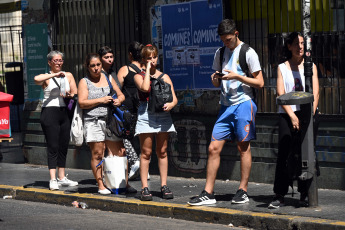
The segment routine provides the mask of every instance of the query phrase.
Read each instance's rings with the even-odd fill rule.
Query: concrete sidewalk
[[[319,189],[319,207],[313,208],[298,208],[298,193],[292,198],[290,193],[286,198],[286,206],[276,210],[272,210],[267,207],[272,198],[272,185],[264,184],[250,183],[248,190],[250,200],[249,204],[232,205],[231,200],[238,187],[239,182],[233,181],[216,181],[215,189],[217,204],[209,207],[192,207],[186,204],[190,198],[200,193],[204,186],[206,180],[202,179],[168,177],[168,185],[174,193],[175,198],[171,200],[163,200],[160,196],[160,177],[152,174],[148,185],[153,194],[153,202],[143,202],[139,200],[139,193],[130,196],[122,195],[110,195],[106,196],[98,195],[96,186],[91,170],[66,169],[70,179],[79,181],[79,187],[67,187],[55,192],[49,190],[49,176],[47,167],[43,166],[24,164],[0,163],[0,196],[12,195],[14,199],[60,204],[72,207],[71,203],[76,200],[86,202],[90,208],[110,211],[150,215],[155,216],[206,222],[211,222],[237,226],[243,226],[256,229],[345,229],[345,191]],[[141,181],[133,181],[129,183],[139,191],[141,187]]]
[[[21,133],[13,133],[14,141],[10,143],[2,142],[0,148],[4,158],[0,165],[0,198],[6,195],[12,195],[14,199],[59,204],[73,207],[72,202],[76,200],[86,202],[91,209],[98,209],[108,211],[150,215],[154,216],[224,224],[259,229],[345,229],[345,191],[319,189],[319,206],[315,208],[298,208],[298,201],[299,196],[297,192],[293,198],[290,192],[286,197],[286,206],[273,210],[266,208],[273,197],[273,185],[267,184],[249,183],[248,192],[250,200],[249,204],[232,205],[231,200],[239,186],[239,182],[216,180],[215,189],[217,204],[213,206],[190,207],[187,203],[191,197],[198,195],[203,190],[205,183],[205,179],[200,179],[173,177],[168,177],[168,185],[175,195],[173,200],[163,200],[160,196],[160,177],[152,174],[148,185],[153,195],[153,202],[142,202],[139,198],[139,193],[128,196],[124,195],[114,195],[102,196],[97,193],[98,189],[91,170],[73,169],[66,169],[69,178],[79,182],[79,187],[66,187],[54,192],[49,190],[49,175],[47,166],[25,164],[21,141]],[[130,184],[140,192],[141,186],[141,181],[131,181]]]

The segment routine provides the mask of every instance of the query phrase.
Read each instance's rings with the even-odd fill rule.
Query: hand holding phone
[[[222,73],[219,73],[219,72],[215,74],[217,78],[218,77],[222,77],[226,74]]]

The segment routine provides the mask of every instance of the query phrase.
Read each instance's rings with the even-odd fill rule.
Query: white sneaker
[[[77,186],[78,184],[78,182],[70,180],[67,178],[68,174],[62,179],[63,180],[57,179],[57,181],[58,185],[63,186]]]
[[[49,185],[49,189],[52,190],[59,190],[59,188],[58,183],[56,179],[52,179],[54,180],[50,180]]]
[[[137,178],[139,176],[140,172],[140,161],[136,161],[135,164],[132,165],[131,168],[128,178],[129,180],[133,180]]]
[[[98,190],[98,193],[102,195],[107,195],[111,194],[111,191],[107,189],[102,189],[104,190]]]

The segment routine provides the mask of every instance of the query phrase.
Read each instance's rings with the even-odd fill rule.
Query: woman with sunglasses
[[[125,156],[125,151],[122,139],[113,134],[109,135],[106,128],[106,124],[105,120],[107,115],[108,104],[112,103],[116,106],[120,106],[125,98],[123,94],[115,82],[114,78],[109,78],[113,88],[116,92],[118,98],[114,99],[110,96],[109,97],[110,89],[106,76],[102,72],[102,63],[99,54],[93,53],[87,55],[84,65],[85,65],[87,76],[80,80],[78,87],[78,101],[81,109],[83,109],[84,133],[85,139],[89,146],[91,151],[91,167],[98,186],[98,193],[105,195],[112,193],[104,186],[102,178],[102,167],[97,167],[103,158],[106,145],[109,149],[111,154],[122,157]]]
[[[37,85],[41,85],[44,92],[43,102],[40,120],[47,144],[48,166],[50,175],[49,190],[59,190],[59,186],[77,186],[78,182],[67,179],[67,175],[65,175],[65,167],[69,141],[71,125],[64,98],[72,98],[77,92],[76,84],[73,76],[71,73],[62,71],[62,67],[64,60],[64,54],[58,51],[52,51],[47,55],[48,63],[50,69],[50,73],[41,74],[34,77],[34,80]],[[58,177],[56,177],[56,168],[58,168]]]

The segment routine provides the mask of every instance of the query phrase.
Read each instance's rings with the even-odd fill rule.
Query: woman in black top
[[[138,95],[138,91],[136,86],[134,82],[134,78],[135,74],[140,73],[142,70],[140,62],[141,60],[141,50],[143,45],[138,42],[134,41],[129,44],[128,49],[128,58],[130,62],[130,65],[126,65],[120,68],[117,75],[122,88],[122,92],[124,93],[126,99],[123,103],[129,110],[132,114],[137,115],[137,110],[139,103]],[[131,169],[129,175],[129,180],[133,180],[139,176],[139,171],[140,161],[132,145],[128,140],[125,144],[126,150],[131,148],[131,153],[128,154],[132,156],[128,160]]]

